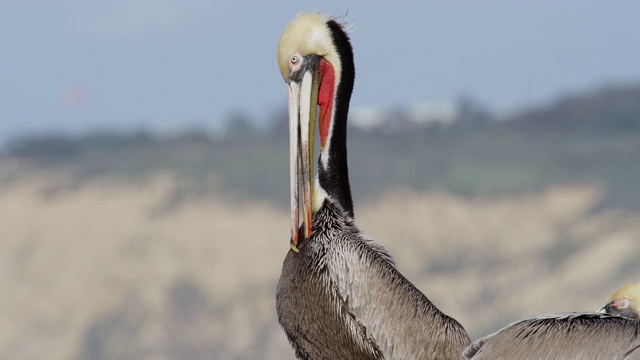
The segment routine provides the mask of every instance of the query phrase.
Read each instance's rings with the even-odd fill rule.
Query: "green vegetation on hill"
[[[603,89],[579,96],[566,97],[550,105],[523,112],[509,120],[499,121],[483,111],[480,118],[461,114],[458,122],[451,125],[397,126],[389,133],[384,127],[367,131],[352,127],[349,131],[349,158],[352,187],[355,196],[362,199],[398,187],[414,189],[439,189],[467,195],[491,195],[500,193],[533,190],[559,183],[586,183],[599,185],[608,191],[606,203],[640,209],[640,86]],[[9,156],[29,163],[31,168],[71,173],[79,184],[103,175],[116,176],[128,180],[145,179],[150,175],[160,172],[175,174],[183,181],[175,200],[216,192],[236,197],[265,198],[287,205],[288,187],[288,136],[282,115],[275,126],[266,130],[256,129],[241,119],[233,123],[225,137],[212,137],[203,132],[194,131],[170,137],[159,137],[143,133],[133,134],[100,133],[77,138],[54,136],[16,140],[10,145]]]

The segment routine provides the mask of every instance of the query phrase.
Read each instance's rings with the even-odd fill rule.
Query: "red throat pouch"
[[[321,143],[321,147],[324,148],[326,143],[330,127],[331,118],[333,110],[334,92],[335,86],[335,71],[332,65],[329,61],[322,59],[320,66],[321,81],[319,90],[318,101],[318,105],[320,106],[319,127],[319,131]]]

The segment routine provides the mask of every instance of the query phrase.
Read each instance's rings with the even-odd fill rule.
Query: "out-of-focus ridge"
[[[0,186],[0,305],[4,315],[0,327],[0,358],[23,359],[41,358],[58,359],[281,359],[294,357],[275,318],[275,286],[285,253],[288,249],[288,211],[265,201],[233,203],[214,194],[166,208],[179,181],[168,175],[156,175],[143,182],[129,184],[106,177],[56,193],[56,181],[40,173]],[[603,192],[594,186],[556,186],[526,194],[468,198],[443,192],[390,191],[355,207],[360,227],[388,248],[407,277],[423,290],[439,308],[462,322],[474,338],[517,319],[537,313],[576,310],[597,310],[609,293],[622,284],[636,280],[640,267],[634,256],[640,252],[640,213],[598,207]]]

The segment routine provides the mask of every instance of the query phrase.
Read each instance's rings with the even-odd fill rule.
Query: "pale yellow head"
[[[315,54],[323,57],[332,64],[336,73],[336,78],[340,79],[340,66],[339,57],[332,39],[331,32],[326,23],[333,20],[329,15],[318,13],[302,12],[290,23],[286,27],[280,39],[278,46],[278,63],[280,71],[285,81],[289,82],[290,71],[295,69],[302,62],[301,60],[308,55]]]
[[[633,283],[624,286],[616,291],[608,300],[606,305],[603,309],[608,313],[639,319],[640,319],[640,283]]]

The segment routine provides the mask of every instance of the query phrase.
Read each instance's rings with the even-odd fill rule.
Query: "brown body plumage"
[[[291,251],[286,255],[277,293],[277,308],[280,322],[300,359],[461,359],[462,350],[469,344],[469,337],[461,325],[455,320],[439,311],[419,290],[403,277],[382,247],[361,233],[346,214],[335,204],[327,202],[314,218],[314,229],[318,229],[310,239],[302,240],[297,254]]]
[[[619,360],[640,359],[640,323],[638,314],[640,299],[640,284],[631,284],[617,291],[599,313],[573,313],[540,315],[513,323],[495,333],[477,340],[464,351],[464,356],[468,359],[478,360],[505,359],[586,360],[598,360],[602,359]]]

